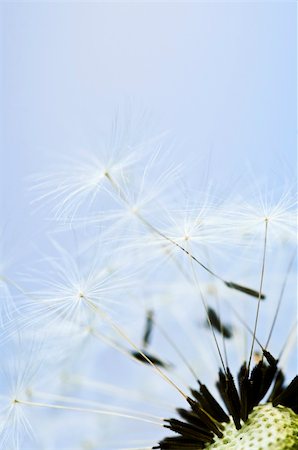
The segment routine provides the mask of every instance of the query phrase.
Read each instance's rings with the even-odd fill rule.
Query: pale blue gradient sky
[[[251,173],[258,181],[267,176],[270,184],[277,187],[285,183],[285,177],[294,182],[296,173],[296,4],[284,2],[233,3],[177,3],[1,3],[1,10],[1,167],[1,207],[4,225],[12,237],[28,235],[27,241],[36,239],[36,232],[44,227],[41,218],[31,215],[26,178],[29,174],[44,170],[51,159],[55,160],[57,153],[68,154],[77,149],[97,149],[101,132],[107,132],[118,107],[127,103],[150,112],[156,131],[168,130],[173,161],[185,161],[189,177],[195,184],[205,180],[206,164],[210,158],[210,181],[216,182],[224,193],[244,176],[244,186],[253,182]],[[17,253],[25,243],[17,244]]]
[[[126,101],[142,105],[149,111],[160,129],[169,130],[175,141],[174,152],[178,161],[189,154],[200,157],[211,151],[213,177],[219,180],[245,169],[246,160],[251,162],[257,174],[267,173],[277,182],[285,167],[281,167],[280,157],[294,170],[296,146],[296,6],[294,2],[224,3],[126,3],[122,4],[112,3],[12,3],[2,4],[2,99],[1,103],[3,134],[1,163],[8,203],[24,201],[18,181],[44,164],[43,155],[53,151],[70,151],[74,148],[96,147],[99,133],[108,126],[118,105]]]
[[[1,4],[1,84],[0,89],[1,149],[0,170],[1,182],[0,213],[18,257],[29,237],[38,245],[43,245],[42,235],[36,236],[42,227],[42,217],[31,216],[25,180],[31,174],[45,169],[50,159],[61,153],[69,154],[75,149],[85,148],[96,149],[102,132],[108,130],[115,111],[126,102],[149,111],[158,131],[169,130],[173,160],[195,162],[188,176],[195,181],[205,170],[199,164],[210,157],[210,179],[223,186],[232,185],[243,175],[246,183],[254,172],[256,181],[268,176],[270,185],[278,187],[288,178],[293,181],[296,175],[296,102],[296,2],[213,2],[187,3],[43,3],[8,2]]]

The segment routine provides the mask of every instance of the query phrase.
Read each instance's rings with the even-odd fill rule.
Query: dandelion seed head
[[[293,430],[297,425],[296,407],[293,402],[291,372],[287,370],[286,357],[293,349],[287,328],[278,320],[290,310],[293,268],[287,265],[293,242],[295,203],[290,189],[279,196],[268,190],[256,189],[254,196],[244,191],[215,196],[208,181],[205,189],[181,195],[180,185],[188,180],[160,140],[130,139],[127,130],[117,131],[118,122],[110,140],[98,150],[81,152],[60,162],[52,173],[38,175],[35,181],[33,204],[45,206],[47,219],[51,218],[51,229],[46,238],[47,249],[23,281],[16,316],[7,299],[8,293],[0,283],[0,291],[9,313],[0,315],[4,326],[2,343],[20,343],[29,346],[31,341],[43,342],[43,367],[42,376],[35,378],[34,352],[23,351],[25,366],[14,364],[16,374],[5,384],[0,399],[0,450],[22,449],[23,438],[32,450],[72,448],[80,450],[91,448],[122,449],[198,450],[203,449],[294,450],[297,441]],[[281,327],[272,339],[268,337],[276,310],[276,323]],[[36,443],[30,430],[29,419],[39,434]],[[291,275],[283,277],[288,266]],[[45,423],[52,428],[45,432]]]
[[[268,232],[271,237],[269,244],[271,246],[294,241],[296,233],[296,223],[297,203],[296,196],[291,188],[281,193],[262,191],[258,193],[248,193],[246,197],[240,196],[234,204],[230,205],[225,205],[225,210],[224,217],[226,217],[226,223],[235,236],[247,238],[249,245],[259,245],[263,231],[264,223],[268,223]]]
[[[265,450],[269,449],[282,450],[296,450],[298,441],[297,437],[298,421],[298,416],[289,408],[280,406],[275,408],[270,404],[265,404],[254,408],[247,421],[240,430],[237,430],[232,423],[225,424],[222,431],[223,437],[221,438],[215,437],[213,443],[204,448],[211,450],[215,449],[226,450],[242,449],[243,450]]]

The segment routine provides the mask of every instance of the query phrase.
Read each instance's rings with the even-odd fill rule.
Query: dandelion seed
[[[144,348],[147,347],[151,338],[153,325],[153,315],[154,317],[153,311],[149,310],[147,314],[146,321],[146,326],[143,338],[143,346]]]
[[[294,258],[289,262],[289,253],[293,253],[292,244],[294,203],[289,192],[274,202],[273,194],[267,201],[221,200],[214,201],[209,192],[195,201],[173,208],[178,176],[176,168],[162,153],[164,147],[155,141],[123,139],[115,130],[112,141],[105,149],[114,149],[110,155],[86,155],[68,160],[55,175],[41,176],[37,182],[38,200],[48,208],[47,217],[52,217],[50,241],[56,252],[55,257],[43,251],[36,270],[28,270],[22,284],[13,286],[22,296],[14,299],[17,315],[9,302],[5,303],[7,314],[2,311],[3,329],[1,333],[4,352],[11,352],[16,342],[22,342],[22,364],[13,363],[17,376],[10,376],[14,388],[7,393],[8,382],[1,383],[0,450],[63,450],[67,448],[78,450],[158,449],[163,450],[235,449],[248,450],[295,450],[297,446],[297,379],[286,367],[286,354],[292,351],[293,334],[283,327],[277,332],[277,316],[293,314],[293,286]],[[30,350],[32,337],[41,351]],[[11,364],[5,359],[2,363],[11,375]],[[198,320],[210,326],[198,327]],[[76,236],[71,244],[70,233]]]
[[[289,385],[281,388],[282,392],[278,396],[276,387],[278,383],[280,389],[280,377],[274,384],[274,379],[277,369],[277,362],[268,352],[264,355],[270,364],[266,365],[261,360],[249,375],[245,362],[238,373],[239,393],[236,387],[232,376],[228,368],[226,374],[220,371],[217,386],[228,415],[222,408],[203,384],[199,381],[201,391],[191,390],[193,398],[189,397],[188,402],[191,410],[177,409],[178,413],[183,420],[171,419],[166,419],[164,426],[175,432],[179,436],[164,438],[155,449],[201,449],[225,448],[229,449],[241,445],[257,449],[262,441],[267,449],[273,445],[277,449],[296,448],[298,442],[296,432],[298,423],[297,412],[298,405],[296,396],[298,384],[298,380],[296,376]],[[268,427],[274,427],[274,422],[281,422],[279,430],[282,434],[280,444],[277,437],[278,431],[270,440],[263,429],[260,433],[257,425],[259,420],[268,414]],[[263,399],[271,386],[273,386],[273,392],[268,403],[259,407],[259,402]],[[230,423],[232,418],[234,427]]]
[[[207,311],[208,317],[211,324],[214,328],[226,338],[231,338],[232,336],[231,326],[224,325],[219,318],[214,310],[210,307],[209,307]]]

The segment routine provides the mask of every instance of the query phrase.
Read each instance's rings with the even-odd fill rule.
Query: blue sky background
[[[97,150],[102,133],[108,133],[117,109],[146,110],[152,119],[152,129],[158,132],[167,131],[171,150],[170,157],[174,162],[185,162],[190,180],[196,185],[206,181],[207,162],[210,161],[210,180],[221,186],[224,195],[239,182],[239,189],[247,188],[255,180],[260,183],[266,177],[271,187],[282,188],[285,182],[294,183],[297,175],[296,146],[297,133],[296,2],[212,2],[153,3],[2,2],[0,6],[1,18],[0,120],[1,124],[0,189],[0,213],[6,249],[1,258],[25,255],[32,242],[44,248],[42,216],[31,214],[28,176],[43,170],[61,154],[68,155],[79,149]],[[287,327],[288,316],[282,319]],[[30,267],[30,257],[25,260]]]
[[[296,4],[292,2],[120,3],[1,3],[1,136],[1,207],[6,238],[11,240],[17,257],[31,241],[38,245],[37,234],[41,235],[40,245],[44,245],[41,231],[43,226],[42,216],[30,213],[27,176],[43,171],[62,154],[70,154],[79,149],[97,150],[102,133],[108,133],[116,110],[146,110],[152,119],[152,132],[167,131],[171,150],[169,158],[178,162],[184,162],[189,179],[198,185],[206,182],[207,162],[211,162],[209,179],[221,187],[223,195],[239,183],[239,190],[267,177],[269,185],[279,188],[287,181],[296,182]]]
[[[10,3],[1,4],[2,78],[1,86],[2,146],[1,165],[4,211],[10,210],[12,204],[21,208],[26,204],[23,180],[30,173],[44,167],[50,156],[60,152],[70,152],[75,148],[96,148],[100,133],[108,130],[116,109],[127,102],[149,111],[159,130],[167,130],[173,139],[173,159],[192,161],[210,155],[212,178],[220,183],[246,172],[246,164],[250,163],[257,178],[267,174],[274,185],[286,176],[295,176],[296,152],[296,2],[279,2],[133,3]]]
[[[167,130],[171,160],[185,163],[187,175],[195,187],[205,185],[207,169],[210,182],[217,183],[223,196],[239,184],[239,189],[245,189],[255,182],[260,183],[266,178],[270,187],[282,188],[285,182],[295,183],[297,167],[296,158],[296,3],[279,2],[107,3],[6,2],[1,4],[1,166],[1,207],[7,255],[13,253],[18,258],[27,252],[26,244],[44,245],[42,215],[31,213],[28,176],[43,171],[61,155],[84,149],[97,151],[102,133],[108,134],[116,111],[146,111],[151,118],[153,134]]]

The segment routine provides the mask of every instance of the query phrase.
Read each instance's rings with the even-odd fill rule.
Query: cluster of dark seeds
[[[238,374],[238,389],[228,367],[224,373],[221,369],[216,385],[225,408],[220,405],[204,384],[198,380],[199,390],[191,389],[192,396],[187,398],[190,409],[177,409],[180,418],[165,419],[164,427],[174,432],[177,436],[166,437],[152,449],[169,450],[194,450],[203,449],[214,442],[214,437],[222,438],[224,425],[232,420],[237,430],[240,430],[254,408],[264,399],[270,388],[273,388],[267,399],[274,407],[280,405],[289,408],[298,414],[298,377],[296,376],[288,386],[284,385],[284,375],[278,367],[278,361],[268,351],[264,350],[263,357],[255,367],[250,371],[245,362],[241,367]]]

